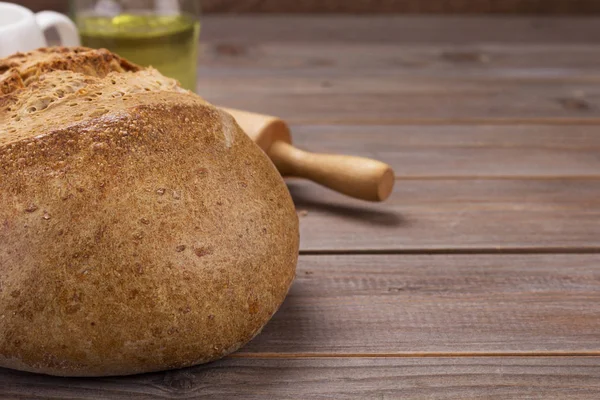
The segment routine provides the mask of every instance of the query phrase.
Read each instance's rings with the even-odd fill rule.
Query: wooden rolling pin
[[[394,172],[389,165],[375,160],[353,156],[309,153],[292,146],[290,129],[284,121],[276,117],[227,108],[221,108],[233,116],[241,127],[265,152],[271,159],[281,174],[287,176],[306,178],[343,194],[360,199],[371,201],[383,201],[391,194],[395,180]]]

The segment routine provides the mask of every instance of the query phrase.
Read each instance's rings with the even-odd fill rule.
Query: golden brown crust
[[[192,365],[217,359],[240,347],[258,333],[283,301],[294,275],[298,246],[298,223],[293,204],[282,179],[262,151],[243,134],[230,116],[166,81],[147,91],[143,89],[110,100],[100,93],[92,102],[77,102],[74,113],[84,115],[73,121],[53,118],[73,100],[85,98],[91,87],[113,88],[111,71],[100,77],[69,72],[70,77],[84,83],[64,101],[22,116],[23,126],[39,129],[8,133],[5,126],[18,127],[11,118],[0,119],[0,350],[0,366],[58,375],[87,376],[130,374]],[[10,92],[12,108],[7,114],[22,112],[29,94],[43,92],[46,78],[52,80],[63,71],[49,71],[39,74],[37,83]],[[154,72],[140,71],[133,73],[112,72],[129,83],[155,76]],[[93,117],[89,103],[103,106],[106,112]],[[35,125],[44,120],[50,121],[46,126]]]
[[[69,71],[81,73],[88,76],[103,77],[110,72],[133,72],[141,70],[142,68],[121,58],[105,49],[96,50],[83,47],[52,47],[50,48],[43,48],[26,53],[18,53],[0,60],[0,82],[1,94],[7,94],[19,88],[25,87],[36,81],[46,72],[57,71]]]

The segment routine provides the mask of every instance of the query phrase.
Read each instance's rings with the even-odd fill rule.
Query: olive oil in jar
[[[152,66],[158,70],[164,75],[178,80],[184,88],[195,91],[196,81],[196,64],[198,53],[198,41],[200,26],[199,21],[191,16],[180,15],[122,14],[114,17],[90,16],[79,15],[77,19],[77,24],[80,32],[82,45],[93,48],[106,48],[131,61],[143,66]]]

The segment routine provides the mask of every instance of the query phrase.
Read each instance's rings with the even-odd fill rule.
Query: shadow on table
[[[315,188],[291,180],[286,182],[297,209],[302,210],[313,211],[338,216],[360,222],[377,225],[391,227],[407,226],[407,221],[402,218],[398,213],[384,209],[386,203],[374,203],[353,199],[339,195],[343,199],[344,203],[336,202],[332,202],[329,195],[325,196],[321,195],[324,191],[329,190],[321,187]]]

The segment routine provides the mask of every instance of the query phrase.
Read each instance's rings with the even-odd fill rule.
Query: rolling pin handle
[[[282,141],[277,141],[272,144],[267,153],[277,168],[283,176],[291,176],[309,179],[329,188],[352,197],[369,201],[383,201],[388,198],[392,191],[395,181],[394,173],[390,166],[378,161],[360,157],[340,155],[308,153],[296,148],[289,144]]]

